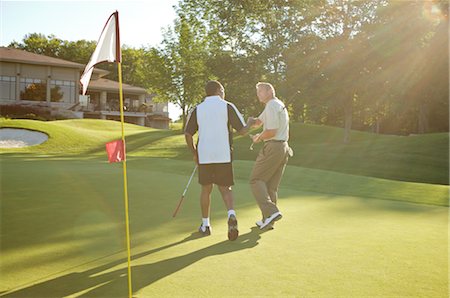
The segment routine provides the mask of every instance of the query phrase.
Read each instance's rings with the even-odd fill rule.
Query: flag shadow
[[[137,150],[140,150],[146,147],[149,147],[151,143],[159,141],[165,138],[170,137],[176,135],[179,131],[155,130],[146,131],[125,136],[126,146],[126,152],[130,153]],[[105,145],[103,144],[96,147],[86,152],[87,155],[94,154],[101,152],[105,152]],[[111,141],[121,139],[120,134],[116,138],[109,140]]]
[[[64,297],[70,295],[77,294],[77,297],[128,297],[127,267],[113,271],[103,272],[118,265],[126,263],[127,259],[122,259],[87,270],[83,272],[74,272],[15,291],[4,293],[1,297]],[[132,266],[132,285],[134,293],[151,284],[161,279],[179,271],[209,256],[220,255],[240,250],[253,248],[257,245],[262,233],[258,228],[253,227],[251,231],[238,237],[236,241],[230,241],[226,240],[190,253],[152,263]],[[199,233],[192,233],[191,235],[180,241],[132,256],[132,261],[168,248],[199,238]]]

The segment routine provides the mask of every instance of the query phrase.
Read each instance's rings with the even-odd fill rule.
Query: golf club
[[[173,214],[173,217],[177,217],[176,216],[184,199],[186,193],[193,177],[197,169],[198,165],[196,165],[193,171],[185,188],[178,204]]]
[[[253,147],[255,143],[254,144],[253,139],[252,141],[252,142],[249,148],[249,150],[253,151],[255,149]],[[253,134],[249,134],[249,138],[250,137],[252,140],[253,138],[254,135]]]

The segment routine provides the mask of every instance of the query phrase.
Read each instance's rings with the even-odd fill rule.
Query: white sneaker
[[[263,224],[263,220],[259,220],[255,222],[256,225],[259,229]],[[266,228],[269,229],[274,229],[274,222],[273,222],[269,224]]]
[[[280,212],[276,212],[269,217],[265,219],[265,220],[260,227],[260,229],[263,229],[268,226],[273,222],[280,220],[282,218],[282,214]]]

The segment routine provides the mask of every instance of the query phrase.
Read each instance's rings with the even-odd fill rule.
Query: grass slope
[[[295,156],[290,161],[290,165],[374,177],[404,181],[449,185],[449,180],[449,138],[447,133],[428,134],[407,137],[380,135],[352,131],[352,141],[348,144],[342,144],[342,129],[332,127],[298,124],[291,124],[291,136],[290,145],[295,151]],[[29,153],[47,155],[79,155],[84,158],[104,157],[104,143],[120,137],[120,123],[113,121],[83,119],[46,122],[23,120],[2,120],[0,127],[13,127],[28,128],[46,132],[50,137],[49,141],[41,145],[22,149],[1,150],[2,153],[14,152],[13,154],[21,153],[25,155]],[[128,156],[155,157],[165,157],[190,160],[190,155],[185,146],[184,137],[179,130],[164,131],[127,124],[125,126]],[[260,145],[255,146],[255,151],[249,151],[250,140],[246,137],[236,137],[234,155],[236,160],[255,160]]]
[[[355,131],[351,131],[351,143],[343,144],[343,129],[339,128],[295,123],[291,127],[290,145],[294,149],[296,156],[290,161],[290,165],[328,170],[351,174],[406,181],[442,184],[448,185],[449,181],[449,138],[448,133],[442,133],[408,136],[379,135]],[[238,158],[252,160],[255,154],[248,151],[249,142],[247,138],[242,138],[236,142],[236,148],[239,153]]]

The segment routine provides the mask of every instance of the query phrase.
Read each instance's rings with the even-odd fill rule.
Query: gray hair
[[[272,84],[265,82],[258,82],[256,85],[257,90],[258,88],[262,88],[266,90],[271,90],[272,92],[273,97],[277,96],[276,95],[275,90]]]

